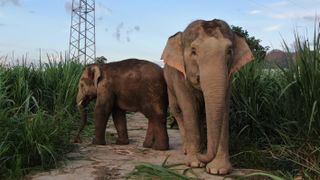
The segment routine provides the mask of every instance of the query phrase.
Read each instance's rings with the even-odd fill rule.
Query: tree
[[[265,47],[260,44],[261,40],[260,39],[256,39],[254,36],[250,36],[247,30],[245,30],[241,27],[237,26],[231,26],[231,29],[236,33],[246,38],[248,44],[256,60],[262,60],[264,59],[269,48],[269,46],[265,46]]]
[[[102,64],[107,63],[107,58],[103,57],[105,56],[99,56],[101,57],[96,57],[95,62],[95,63]]]

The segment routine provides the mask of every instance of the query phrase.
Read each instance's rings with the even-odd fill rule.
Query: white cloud
[[[274,26],[270,26],[265,29],[265,31],[270,31],[268,32],[280,30],[281,26],[279,25],[272,25]]]
[[[253,10],[248,13],[253,15],[256,14],[259,14],[263,11],[259,10]]]
[[[304,11],[298,12],[294,11],[296,12],[288,12],[284,13],[276,14],[271,15],[271,17],[273,17],[275,19],[287,20],[288,19],[295,19],[310,20],[314,21],[315,19],[320,17],[320,15],[316,13],[312,13],[312,11]]]
[[[255,15],[257,14],[264,15],[270,18],[277,20],[289,20],[310,21],[315,21],[316,19],[320,19],[320,13],[319,15],[320,10],[318,5],[320,1],[320,0],[299,0],[295,1],[287,0],[280,0],[269,3],[264,4],[259,2],[260,6],[255,9],[248,11],[248,14]]]
[[[288,12],[284,13],[276,14],[272,15],[273,18],[278,19],[290,19],[298,17],[298,14],[295,12]]]
[[[311,21],[319,21],[320,19],[320,14],[315,14],[311,15],[306,15],[302,17],[304,20]]]
[[[268,6],[272,8],[281,7],[287,6],[289,3],[288,1],[284,0],[285,1],[281,1],[269,4]]]

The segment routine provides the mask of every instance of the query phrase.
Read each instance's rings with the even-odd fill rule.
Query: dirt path
[[[89,142],[83,143],[79,145],[79,149],[76,151],[68,154],[69,161],[63,167],[47,172],[34,172],[27,176],[27,179],[42,180],[77,180],[81,179],[90,180],[125,179],[127,173],[133,170],[135,165],[140,162],[148,162],[157,164],[161,164],[167,156],[170,156],[168,160],[168,164],[184,163],[184,156],[181,149],[181,142],[179,132],[178,130],[168,130],[170,141],[170,151],[157,151],[150,149],[143,148],[142,145],[146,131],[147,119],[140,113],[133,114],[127,115],[130,144],[121,146],[119,145],[115,145],[112,141],[108,144],[104,146],[97,145],[93,145]],[[210,179],[219,180],[224,178],[222,177],[209,175],[204,172],[204,168],[198,168],[193,170],[197,174],[198,178],[205,179]],[[106,132],[113,134],[117,134],[111,120]],[[233,174],[242,174],[246,172],[246,170],[234,170]],[[176,168],[181,171],[188,167],[182,165]]]

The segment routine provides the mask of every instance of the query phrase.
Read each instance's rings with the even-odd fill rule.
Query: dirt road
[[[128,129],[130,144],[128,145],[115,145],[113,140],[109,141],[107,145],[103,146],[97,145],[93,145],[89,142],[82,143],[76,151],[68,154],[68,160],[66,164],[60,168],[52,170],[48,172],[34,172],[27,176],[27,179],[40,180],[82,180],[80,179],[90,180],[124,179],[128,173],[134,169],[134,166],[140,162],[148,162],[158,164],[162,164],[166,157],[169,155],[168,164],[184,163],[184,156],[181,149],[181,142],[179,132],[178,130],[169,130],[170,146],[170,151],[157,151],[150,149],[143,148],[142,145],[146,131],[147,120],[141,113],[136,113],[127,115],[128,123]],[[223,179],[223,177],[210,175],[204,172],[204,168],[193,169],[199,179],[209,179],[218,180]],[[117,134],[111,120],[106,131],[110,134]],[[175,168],[180,172],[189,167],[182,165]],[[246,170],[234,170],[233,174],[242,174],[246,172]],[[190,176],[195,176],[190,173]]]

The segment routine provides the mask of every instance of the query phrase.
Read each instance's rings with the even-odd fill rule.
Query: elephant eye
[[[227,52],[226,50],[227,55],[228,55],[232,56],[233,55],[233,51],[232,47],[227,48]]]
[[[197,55],[197,53],[196,48],[192,47],[191,50],[191,55],[193,55],[193,56]]]

